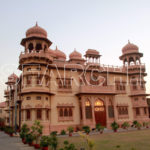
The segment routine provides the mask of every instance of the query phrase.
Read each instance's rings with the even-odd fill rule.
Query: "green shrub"
[[[24,139],[29,132],[30,129],[28,128],[27,124],[23,124],[21,128],[20,134],[20,138]]]
[[[68,127],[67,129],[69,133],[73,133],[74,130],[72,126]]]
[[[41,122],[36,120],[31,128],[32,129],[32,133],[35,141],[36,141],[36,145],[38,142],[38,140],[41,135],[42,135],[42,131],[43,127],[40,123]]]
[[[4,131],[4,128],[6,127],[2,126],[0,128],[1,131]]]
[[[116,145],[116,148],[120,148],[121,146],[120,145]]]
[[[57,131],[54,131],[49,134],[52,136],[57,136]]]
[[[71,145],[68,141],[64,141],[64,147],[58,150],[77,150],[75,147],[75,145],[71,143]]]
[[[137,130],[138,129],[141,129],[142,125],[138,122],[136,125]]]
[[[121,127],[126,129],[130,127],[130,124],[127,122],[125,122],[121,125],[123,126]]]
[[[133,127],[136,127],[138,123],[139,122],[135,120],[134,122],[133,120]]]
[[[100,125],[102,124],[96,124],[96,129],[99,131],[103,132],[103,131],[105,127],[103,126]]]
[[[119,127],[119,125],[114,121],[111,125],[111,126],[114,131],[118,131],[117,130]]]
[[[46,136],[42,136],[40,140],[40,146],[43,147],[48,147],[50,144],[50,137]]]
[[[143,122],[143,127],[148,127],[149,126],[149,122]]]
[[[51,150],[56,150],[58,145],[58,140],[56,136],[51,135],[50,138],[50,147],[53,149]]]
[[[15,132],[13,128],[9,128],[8,131],[9,134],[13,134]]]
[[[25,138],[27,143],[31,144],[33,142],[34,138],[32,134],[33,133],[28,133],[30,134],[26,134]]]
[[[82,128],[85,132],[85,133],[89,134],[90,132],[90,127],[88,126],[83,126]]]
[[[14,129],[10,126],[5,126],[4,129],[5,132],[9,134],[13,134],[14,133]]]
[[[66,131],[64,130],[62,130],[60,134],[62,135],[66,135]]]

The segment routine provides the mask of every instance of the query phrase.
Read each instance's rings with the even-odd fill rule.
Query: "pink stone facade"
[[[50,48],[52,42],[47,37],[47,32],[36,24],[35,26],[27,30],[26,37],[22,39],[21,44],[24,48],[19,57],[19,64],[18,69],[23,73],[18,77],[14,74],[8,77],[7,86],[7,90],[5,90],[6,104],[5,110],[6,112],[6,124],[14,126],[14,110],[15,102],[17,105],[17,123],[20,128],[23,123],[25,123],[31,126],[35,120],[40,120],[44,128],[43,133],[48,134],[52,131],[60,131],[64,129],[66,130],[69,126],[73,126],[76,131],[85,125],[95,128],[95,125],[99,123],[108,128],[110,128],[111,123],[115,121],[120,125],[125,121],[132,123],[135,119],[142,123],[143,122],[149,122],[149,112],[146,97],[147,97],[144,77],[147,75],[145,71],[145,65],[141,63],[141,58],[143,54],[139,52],[139,48],[135,45],[129,42],[127,45],[122,48],[122,56],[118,57],[123,61],[123,66],[119,67],[102,65],[100,52],[96,50],[90,49],[86,51],[84,56],[76,50],[71,53],[68,60],[65,53],[57,48],[54,50]]]

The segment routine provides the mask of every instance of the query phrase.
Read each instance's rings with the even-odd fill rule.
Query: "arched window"
[[[30,109],[26,110],[26,119],[29,120],[30,120],[30,110],[28,110]]]
[[[44,51],[48,48],[46,47],[48,46],[44,45]]]
[[[89,100],[86,100],[85,105],[85,109],[86,117],[87,119],[91,119],[92,117],[92,110],[91,105]]]
[[[66,107],[64,110],[64,116],[67,117],[68,115],[68,111]]]
[[[29,52],[30,54],[33,49],[33,44],[31,42],[28,46]]]
[[[126,106],[119,106],[118,109],[118,114],[121,115],[128,115],[128,107]]]
[[[36,46],[36,50],[38,53],[41,49],[42,51],[42,47],[40,43],[39,42]]]
[[[104,111],[104,105],[103,101],[99,100],[98,99],[95,103],[95,111]]]
[[[124,60],[124,65],[127,66],[128,64],[127,59]]]
[[[38,109],[37,112],[37,119],[42,119],[42,113],[41,109]]]
[[[63,109],[61,108],[59,112],[59,116],[62,117],[63,117]]]
[[[129,59],[129,63],[130,65],[134,65],[134,61],[133,57],[130,57]]]
[[[48,121],[49,118],[49,110],[46,110],[46,117]]]
[[[95,102],[95,106],[104,106],[104,105],[103,101],[99,100],[98,100]]]
[[[27,82],[28,86],[30,84],[33,84],[31,83],[32,79],[32,76],[28,75],[30,76],[27,76]]]
[[[72,108],[69,108],[69,116],[72,117]]]
[[[38,75],[37,78],[37,85],[41,84],[41,76]]]
[[[139,65],[140,63],[140,58],[136,57],[136,65]]]
[[[122,114],[120,106],[118,110],[119,115],[121,115]]]
[[[128,108],[126,106],[125,113],[126,114],[128,114]]]

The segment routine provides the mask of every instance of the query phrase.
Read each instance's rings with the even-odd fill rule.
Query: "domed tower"
[[[146,94],[145,82],[144,77],[147,75],[145,71],[145,65],[141,63],[141,57],[143,57],[143,54],[139,52],[139,47],[134,44],[130,43],[130,41],[127,42],[129,43],[125,45],[122,49],[122,56],[120,56],[120,60],[124,61],[123,62],[124,67],[122,68],[126,71],[128,78],[127,84],[129,82],[130,92],[129,96],[131,97],[133,108],[133,117],[134,119],[140,121],[141,123],[144,119],[148,121],[149,120],[148,113],[148,108],[146,100],[146,96],[149,94]]]
[[[7,111],[6,116],[6,124],[12,126],[14,125],[14,112],[15,114],[14,109],[14,105],[15,107],[14,102],[15,88],[15,84],[18,79],[18,76],[17,75],[13,73],[14,74],[12,74],[8,77],[8,81],[5,83],[7,86],[7,90],[5,90],[6,104],[6,113]]]
[[[101,56],[97,50],[92,49],[88,49],[86,52],[85,56],[87,63],[94,64],[100,64],[100,58]]]
[[[58,49],[56,45],[56,49],[54,51],[55,56],[55,60],[62,62],[64,62],[66,60],[66,56],[65,53]]]
[[[139,50],[138,46],[137,46],[134,44],[130,43],[130,41],[127,42],[129,43],[125,45],[122,49],[122,56],[120,56],[120,59],[123,60],[123,64],[126,65],[130,66],[133,65],[141,64],[141,62],[140,58],[143,57],[143,54],[139,52]]]
[[[139,50],[138,46],[137,46],[134,44],[130,43],[130,41],[127,42],[129,43],[125,45],[122,49],[122,56],[120,56],[120,60],[122,60],[123,61],[124,69],[125,67],[128,72],[130,76],[137,76],[141,75],[144,76],[146,75],[145,70],[145,65],[141,63],[141,57],[143,57],[143,53],[140,53]]]
[[[54,52],[48,47],[50,47],[52,43],[47,37],[47,32],[36,23],[36,25],[26,31],[26,37],[21,41],[21,45],[25,48],[24,52],[20,54],[19,61],[19,68],[22,72],[22,86],[21,90],[22,102],[22,123],[26,122],[29,126],[32,125],[35,120],[40,120],[44,127],[44,131],[42,132],[49,132],[49,125],[50,103],[51,93],[52,95],[50,88],[50,75],[48,67],[48,65],[52,63],[53,62]]]
[[[82,54],[75,50],[69,55],[69,62],[77,64],[84,64],[85,60],[82,58]]]

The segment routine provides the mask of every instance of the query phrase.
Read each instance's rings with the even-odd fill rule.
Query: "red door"
[[[101,124],[102,126],[106,126],[106,112],[104,104],[103,106],[101,102],[101,106],[95,105],[95,111],[94,109],[95,113],[95,120],[96,124]]]

